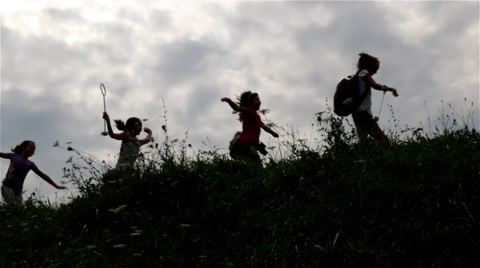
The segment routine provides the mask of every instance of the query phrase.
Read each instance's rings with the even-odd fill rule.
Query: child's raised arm
[[[120,133],[114,133],[111,125],[109,116],[107,112],[104,112],[103,114],[103,118],[107,123],[107,127],[109,136],[114,139],[118,140],[122,140],[128,137],[128,134],[124,132]]]
[[[143,139],[139,140],[140,144],[144,145],[145,144],[149,142],[150,142],[150,141],[152,137],[152,132],[149,128],[145,127],[144,130],[147,134],[147,135],[148,136]]]
[[[227,102],[234,111],[240,112],[246,109],[243,108],[245,107],[240,106],[231,100],[230,98],[225,97],[220,100],[223,102]]]

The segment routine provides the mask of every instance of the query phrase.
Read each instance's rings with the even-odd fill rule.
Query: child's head
[[[380,63],[379,59],[366,53],[363,52],[359,54],[360,57],[357,64],[357,68],[360,70],[364,69],[368,70],[371,75],[375,74],[378,71]]]
[[[253,93],[250,91],[245,91],[247,92],[243,92],[238,99],[239,101],[239,105],[243,107],[253,107],[258,110],[261,104],[258,93]]]
[[[258,93],[253,93],[250,91],[246,91],[241,94],[237,99],[238,99],[238,104],[242,107],[252,107],[256,109],[257,110],[259,110],[261,102],[259,98],[259,97]],[[243,115],[240,111],[239,116],[239,120],[243,122]],[[236,113],[236,111],[233,112]]]
[[[128,118],[125,124],[122,120],[115,120],[116,126],[119,130],[127,132],[133,132],[137,135],[140,134],[142,127],[142,122],[139,118],[135,117]]]
[[[19,145],[12,149],[12,153],[13,152],[19,155],[20,155],[25,152],[26,154],[27,152],[27,156],[31,156],[34,154],[36,147],[34,142],[29,140],[25,140]]]

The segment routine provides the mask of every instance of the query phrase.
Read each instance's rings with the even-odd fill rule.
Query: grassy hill
[[[26,201],[23,209],[0,207],[0,265],[4,267],[341,267],[478,267],[480,262],[480,135],[474,129],[462,128],[444,131],[430,137],[418,129],[401,139],[394,136],[389,145],[373,144],[354,145],[352,133],[345,130],[340,119],[318,114],[318,127],[324,146],[312,149],[299,139],[278,144],[290,153],[266,162],[264,168],[243,161],[233,161],[214,150],[199,152],[192,156],[185,154],[189,146],[185,141],[167,140],[161,144],[153,143],[133,174],[104,174],[106,167],[72,148],[67,148],[84,156],[81,164],[70,162],[71,167],[65,168],[65,176],[76,183],[81,194],[67,203],[55,206],[39,201],[33,196]],[[269,149],[273,155],[278,147]]]

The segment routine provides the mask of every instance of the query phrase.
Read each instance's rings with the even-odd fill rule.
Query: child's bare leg
[[[368,135],[368,128],[364,125],[355,123],[356,130],[358,139],[358,142],[362,142],[365,141]]]
[[[249,147],[251,155],[252,155],[253,159],[260,163],[261,163],[261,160],[256,148],[254,145],[250,145]]]
[[[370,132],[371,135],[376,141],[384,143],[389,141],[389,139],[388,138],[380,128],[376,122],[372,125]]]

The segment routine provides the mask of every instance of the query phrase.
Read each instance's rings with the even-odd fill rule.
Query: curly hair
[[[252,100],[257,96],[258,96],[258,93],[255,93],[250,91],[246,91],[241,94],[240,97],[237,98],[239,102],[238,103],[240,106],[245,107],[249,106]]]
[[[238,97],[237,98],[238,101],[237,104],[242,107],[249,107],[254,98],[258,96],[258,93],[253,92],[249,91],[245,91]],[[241,121],[243,120],[243,116],[241,112],[239,112],[239,120]],[[235,110],[234,113],[237,113]]]
[[[378,58],[368,54],[364,52],[363,52],[359,54],[360,57],[357,63],[357,68],[360,70],[365,69],[369,70],[374,69],[379,67],[380,62]]]

